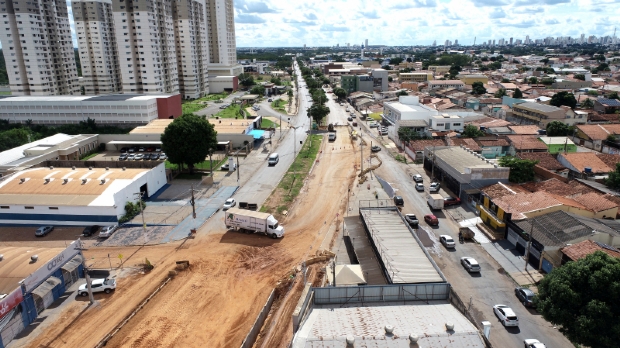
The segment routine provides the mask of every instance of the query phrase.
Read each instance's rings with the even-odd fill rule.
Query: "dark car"
[[[400,207],[404,206],[404,201],[402,197],[400,196],[395,196],[394,198],[394,202],[396,206]]]
[[[128,147],[123,147],[120,149],[120,153],[127,153],[129,149]]]
[[[381,148],[380,147],[375,145],[376,146],[372,146],[371,149],[372,152],[377,152],[381,151]]]
[[[146,149],[147,152],[151,152],[155,151],[155,147],[152,146],[147,148]]]
[[[352,121],[353,119],[350,117],[347,118],[348,121]]]
[[[454,197],[444,198],[444,206],[457,205],[459,205],[461,202],[462,201],[458,198]]]
[[[154,153],[150,155],[150,160],[157,160],[159,159],[159,155],[158,153]]]
[[[411,214],[405,214],[405,219],[408,224],[412,227],[418,227],[419,223],[419,221],[416,216],[417,215]]]
[[[118,160],[120,161],[127,160],[128,154],[126,153],[121,153],[119,156]]]
[[[93,226],[91,226],[85,227],[82,233],[85,236],[90,236],[94,234],[98,231],[99,227],[100,226],[95,225]]]
[[[424,216],[424,220],[428,225],[433,226],[438,226],[439,223],[437,217],[431,214],[429,214]]]
[[[127,151],[129,152],[127,153],[135,153],[137,151],[137,147],[133,146],[131,147],[129,147]]]
[[[515,294],[517,298],[521,301],[524,306],[529,307],[534,307],[533,302],[535,295],[535,293],[531,290],[527,288],[523,288],[519,287],[515,289]]]

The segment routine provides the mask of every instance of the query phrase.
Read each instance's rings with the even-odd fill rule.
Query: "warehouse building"
[[[83,262],[79,241],[74,241],[66,248],[42,248],[0,247],[0,254],[4,255],[0,266],[0,348],[6,347],[16,336],[37,319],[52,303],[58,299],[74,284],[84,275]]]
[[[12,123],[24,123],[31,121],[35,124],[77,124],[90,118],[99,124],[139,125],[146,124],[152,120],[174,118],[181,115],[181,98],[180,94],[170,95],[145,95],[117,94],[115,95],[87,96],[0,96],[0,119],[5,119]]]
[[[137,201],[139,192],[144,198],[151,196],[166,184],[165,164],[161,163],[153,168],[75,168],[38,167],[17,172],[0,183],[0,225],[116,225],[125,212],[125,203]]]

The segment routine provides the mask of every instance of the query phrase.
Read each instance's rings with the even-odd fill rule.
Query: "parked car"
[[[375,145],[376,146],[372,146],[371,149],[372,152],[377,152],[381,151],[381,148],[379,146]]]
[[[155,147],[151,146],[151,147],[146,148],[146,152],[153,152],[155,151]]]
[[[159,160],[167,160],[167,158],[168,158],[166,154],[162,152],[159,156]]]
[[[96,233],[100,226],[94,225],[92,226],[85,227],[82,233],[85,236],[90,236]]]
[[[357,122],[353,121],[355,122],[352,122],[352,126],[355,127],[359,126],[358,125]]]
[[[99,237],[102,238],[107,238],[111,236],[116,230],[118,226],[114,225],[110,226],[106,226],[102,228],[99,234]]]
[[[35,236],[44,236],[53,231],[54,227],[55,226],[40,226],[35,232]]]
[[[416,215],[412,214],[405,214],[405,219],[408,224],[412,227],[417,228],[419,224],[419,220],[417,219]]]
[[[352,118],[356,118],[356,114],[355,113],[351,113],[350,115]]]
[[[121,153],[119,156],[118,160],[120,161],[127,160],[127,159],[129,155],[126,153]]]
[[[158,153],[154,153],[150,155],[150,160],[157,160],[159,159],[159,155]]]
[[[466,270],[471,273],[476,273],[480,272],[480,266],[478,262],[473,258],[469,257],[463,257],[460,259],[461,263]]]
[[[91,282],[91,291],[94,293],[100,292],[104,292],[108,294],[116,288],[116,279],[93,279]],[[82,284],[78,289],[78,294],[83,297],[88,296],[88,291],[87,284]]]
[[[161,152],[161,147],[156,147],[155,150],[157,152]]]
[[[453,197],[447,197],[449,198],[444,198],[444,206],[457,205],[458,205],[462,202],[461,201],[459,198]]]
[[[348,121],[352,121],[353,119],[350,117],[347,118]]]
[[[120,153],[127,153],[129,149],[128,147],[123,147],[120,149]]]
[[[268,102],[272,102],[273,101],[270,97],[270,99],[268,99]]]
[[[399,207],[405,206],[404,205],[404,201],[402,197],[400,196],[394,196],[393,201],[394,199],[394,204]]]
[[[146,153],[143,158],[143,160],[150,160],[151,158],[151,154],[147,153]]]
[[[138,152],[145,152],[145,147],[142,147],[142,146],[138,148]]]
[[[420,192],[420,191],[424,191],[424,184],[420,182],[421,183],[416,183],[415,186],[416,190]]]
[[[518,327],[518,319],[516,315],[511,308],[505,305],[501,304],[496,304],[493,308],[495,314],[501,321],[503,326],[513,326]]]
[[[370,122],[369,125],[370,128],[378,128],[379,126],[380,125],[376,122]]]
[[[419,174],[414,174],[412,178],[414,182],[418,183],[422,183],[423,181],[423,177]]]
[[[380,135],[388,135],[388,131],[386,130],[381,129],[380,132],[379,130]]]
[[[526,288],[519,287],[515,288],[515,294],[516,296],[523,305],[527,307],[533,307],[533,302],[535,295],[535,293],[531,290],[527,288]]]
[[[229,171],[229,163],[224,163],[226,164],[222,165],[220,169],[224,171]],[[237,164],[235,163],[233,163],[233,170],[236,170]]]
[[[230,198],[225,201],[225,202],[222,209],[225,211],[232,207],[236,206],[236,202],[234,198]]]
[[[440,186],[440,184],[436,182],[432,182],[429,186],[429,192],[439,192]]]
[[[431,214],[429,214],[424,216],[424,220],[428,225],[433,226],[438,226],[439,223],[437,217]]]
[[[129,154],[126,159],[129,161],[134,160],[135,160],[135,156],[137,155],[133,154]]]
[[[130,147],[129,147],[127,151],[129,152],[127,153],[133,153],[137,151],[137,148],[134,146]]]
[[[536,339],[525,339],[524,342],[524,348],[546,348],[546,346],[538,340]]]
[[[222,109],[226,109],[228,106],[228,104],[223,104],[225,105],[222,105],[218,108]]]
[[[444,246],[445,247],[449,249],[453,249],[455,248],[455,244],[454,240],[451,236],[445,235],[441,235],[439,239],[440,241]]]
[[[143,154],[139,153],[134,156],[134,160],[143,160],[144,156]]]

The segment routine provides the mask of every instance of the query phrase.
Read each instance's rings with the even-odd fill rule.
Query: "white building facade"
[[[0,12],[3,21],[0,33],[0,41],[5,60],[12,95],[75,95],[80,94],[77,71],[66,2],[59,0],[52,1],[34,0],[15,0],[0,2]]]

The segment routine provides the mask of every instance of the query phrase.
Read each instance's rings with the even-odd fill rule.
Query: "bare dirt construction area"
[[[285,238],[275,240],[259,235],[249,235],[225,230],[222,215],[217,215],[199,230],[197,237],[181,246],[180,243],[140,248],[132,258],[136,263],[148,257],[156,267],[149,273],[131,275],[120,280],[116,292],[97,307],[65,314],[58,323],[34,340],[31,347],[94,347],[119,323],[127,317],[142,301],[168,278],[173,277],[121,330],[107,342],[106,347],[235,347],[240,345],[272,290],[277,287],[277,298],[264,331],[257,346],[268,347],[286,347],[292,335],[291,314],[299,297],[302,282],[294,272],[303,260],[313,259],[331,227],[340,225],[346,203],[347,191],[355,177],[354,164],[360,159],[343,128],[334,144],[324,140],[316,163],[300,194],[281,223],[285,228]],[[85,255],[101,262],[107,259],[107,251],[91,249]],[[174,272],[176,260],[188,260],[191,264],[187,270]],[[318,263],[309,268],[309,282],[322,274]]]

